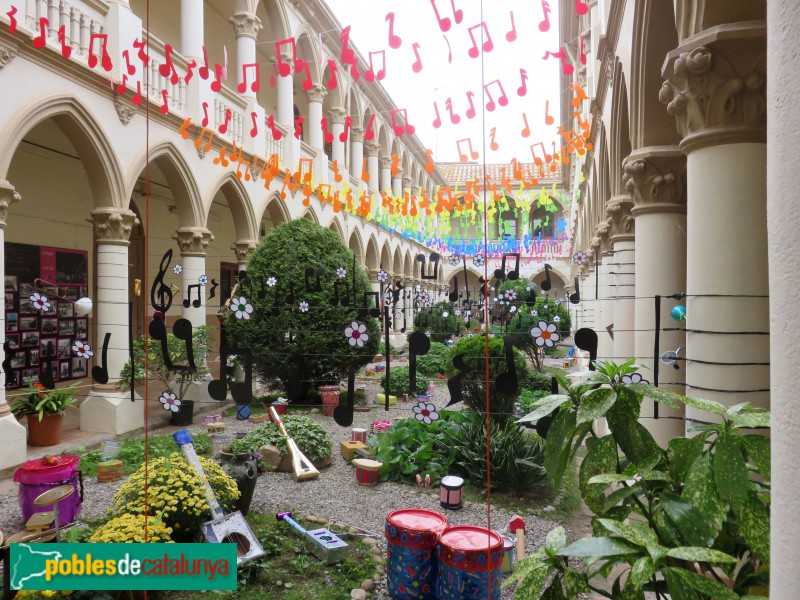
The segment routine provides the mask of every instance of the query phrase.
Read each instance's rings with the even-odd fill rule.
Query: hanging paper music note
[[[64,59],[68,59],[71,55],[72,50],[71,46],[67,43],[66,39],[65,30],[65,26],[61,25],[60,29],[59,27],[57,38],[61,45],[61,54]]]
[[[367,141],[371,141],[374,138],[375,134],[373,127],[376,116],[374,113],[370,117],[367,128],[364,135],[364,139]]]
[[[394,134],[399,137],[405,134],[412,135],[414,134],[415,130],[414,126],[409,123],[407,115],[407,110],[403,108],[404,109],[393,109],[390,113]],[[397,119],[397,114],[401,114],[404,124],[406,125],[398,124]]]
[[[333,143],[333,133],[329,130],[328,126],[327,117],[322,117],[321,122],[321,126],[323,130],[324,138],[326,143]]]
[[[337,66],[335,62],[331,59],[328,60],[328,65],[330,73],[330,77],[326,83],[328,89],[335,89],[337,86]]]
[[[568,62],[568,57],[566,52],[563,47],[557,52],[555,53],[547,51],[542,60],[546,60],[550,57],[556,58],[560,58],[561,61],[563,74],[567,75],[571,75],[574,71],[574,66]]]
[[[580,84],[576,82],[571,84],[571,88],[575,94],[571,101],[572,106],[576,108],[580,106],[582,101],[589,99],[584,89],[580,85]]]
[[[490,132],[490,148],[492,151],[496,151],[499,149],[499,145],[495,140],[496,131],[496,127],[493,127]]]
[[[450,116],[451,123],[455,125],[459,123],[461,119],[459,115],[454,113],[452,103],[452,99],[448,98],[445,103],[446,110],[447,110]]]
[[[539,23],[538,27],[541,32],[549,31],[550,27],[549,14],[551,9],[547,0],[542,0],[542,8],[544,17],[542,21]]]
[[[448,31],[451,27],[451,20],[447,17],[441,17],[436,5],[436,0],[431,0],[431,4],[432,6],[441,31],[444,33]],[[463,11],[455,8],[455,0],[451,0],[451,6],[456,24],[460,24],[463,18]]]
[[[269,115],[267,119],[267,125],[271,132],[271,134],[274,140],[281,140],[282,134],[276,127],[274,121],[274,115]]]
[[[32,45],[36,48],[40,49],[46,47],[46,33],[45,28],[49,25],[48,18],[41,17],[39,21],[40,34],[32,40]],[[90,56],[90,62],[94,58],[96,65],[97,59]],[[90,66],[95,66],[90,63]]]
[[[425,150],[427,160],[425,166],[424,164],[424,169],[426,173],[431,174],[435,169],[435,165],[432,159],[432,152],[429,148]]]
[[[169,77],[170,81],[173,85],[177,84],[179,77],[172,59],[173,49],[170,44],[165,44],[165,52],[166,62],[159,65],[159,72],[162,77]]]
[[[474,96],[474,92],[468,91],[466,94],[467,96],[469,107],[465,113],[468,119],[472,119],[476,116],[476,112],[473,100]]]
[[[505,93],[501,82],[497,78],[484,86],[485,92],[489,99],[489,100],[486,104],[486,109],[490,112],[494,111],[496,107],[495,102],[489,87],[493,84],[497,84],[500,90],[500,96],[496,102],[501,106],[506,106],[508,103],[508,99]]]
[[[429,274],[426,274],[425,262],[426,260],[424,254],[417,254],[415,261],[421,262],[421,277],[425,280],[436,280],[438,277],[438,269],[441,256],[435,252],[430,254],[428,263],[433,264],[433,272]]]
[[[540,285],[541,290],[547,292],[552,288],[552,284],[550,276],[550,272],[552,269],[551,265],[547,264],[544,264],[544,269],[545,279]]]
[[[581,15],[586,15],[589,11],[589,5],[581,0],[575,0],[574,5],[576,14]]]
[[[522,137],[526,138],[530,136],[531,132],[527,119],[526,115],[527,114],[523,113],[523,121],[525,125],[521,132]]]
[[[160,341],[162,357],[165,367],[170,371],[178,372],[195,373],[197,369],[194,360],[193,350],[192,325],[188,319],[181,318],[177,320],[173,326],[173,335],[184,342],[186,359],[186,365],[177,365],[173,363],[172,356],[168,347],[168,338],[165,324],[163,320],[155,318],[149,324],[148,329],[150,336],[154,339]]]
[[[526,69],[520,68],[521,82],[521,86],[517,88],[517,93],[519,97],[525,96],[527,92],[527,88],[526,83],[528,77]]]
[[[351,127],[352,123],[352,118],[348,115],[345,119],[345,127],[343,132],[339,136],[339,140],[343,143],[347,141]]]
[[[579,281],[576,276],[574,280],[575,283],[574,287],[574,291],[569,297],[570,302],[574,304],[580,304],[580,294]]]
[[[519,279],[520,259],[520,253],[503,253],[502,257],[501,266],[500,268],[494,271],[494,276],[499,280],[507,279],[513,281]],[[511,257],[515,259],[515,265],[514,269],[506,273],[506,262],[508,257]]]
[[[381,50],[374,52],[369,52],[369,61],[370,65],[368,70],[364,74],[365,79],[369,82],[372,82],[377,79],[378,81],[383,80],[386,75],[386,63],[385,50]],[[373,62],[373,56],[377,56],[381,55],[381,68],[376,71]]]
[[[99,44],[102,54],[101,64],[105,71],[112,71],[113,66],[111,59],[107,51],[107,34],[91,33],[88,48],[88,63],[89,67],[93,68],[98,64],[98,59],[93,52],[93,48],[95,40],[99,40]]]
[[[242,80],[237,87],[239,93],[245,93],[247,88],[248,74],[248,70],[251,70],[255,74],[251,76],[251,83],[250,88],[252,92],[257,92],[260,87],[260,69],[258,63],[249,63],[242,65]]]
[[[393,12],[389,12],[386,16],[385,20],[389,22],[389,37],[388,42],[390,47],[394,49],[400,48],[402,43],[402,39],[398,36],[394,34],[394,20],[395,16]]]
[[[478,152],[472,149],[471,138],[465,138],[457,141],[457,148],[459,156],[459,161],[463,163],[468,161],[468,157],[467,154],[461,151],[461,146],[462,142],[466,142],[469,149],[469,157],[473,160],[477,160],[479,156]]]
[[[480,54],[473,30],[478,28],[482,28],[482,33],[485,38],[483,42],[483,51],[486,53],[490,52],[493,48],[493,43],[487,27],[484,20],[477,25],[468,28],[468,32],[472,41],[472,47],[469,47],[468,54],[471,58],[477,58]]]
[[[17,24],[17,20],[15,16],[17,12],[17,8],[14,6],[12,6],[10,11],[6,13],[10,20],[9,29],[9,33],[12,34],[16,33]]]
[[[414,53],[416,59],[412,66],[412,72],[419,73],[422,69],[422,64],[419,52],[420,45],[416,42],[412,44],[412,49]]]
[[[151,304],[155,310],[165,314],[171,306],[173,297],[172,291],[170,287],[164,283],[164,277],[167,273],[171,262],[173,253],[172,249],[168,249],[163,255],[159,265],[159,270],[150,289],[151,293]]]
[[[514,20],[514,16],[513,11],[510,12],[511,26],[511,30],[506,33],[506,38],[508,42],[512,42],[516,40],[517,34]]]
[[[230,121],[232,114],[231,109],[225,109],[225,118],[223,123],[219,126],[218,131],[221,134],[226,134]],[[164,90],[164,91],[166,95],[166,91]]]

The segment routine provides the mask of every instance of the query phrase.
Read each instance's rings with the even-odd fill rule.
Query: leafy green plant
[[[397,420],[384,432],[369,437],[368,441],[372,452],[383,465],[379,473],[379,480],[407,481],[412,482],[417,474],[424,475],[429,474],[434,483],[450,472],[458,451],[456,447],[445,442],[445,434],[457,435],[462,423],[467,419],[465,414],[440,410],[440,418],[428,425],[412,418]]]
[[[414,325],[415,329],[430,333],[431,340],[441,342],[448,340],[452,337],[461,333],[464,330],[463,319],[455,314],[455,311],[449,302],[437,302],[433,307],[420,308],[414,319]]]
[[[770,427],[770,412],[744,404],[728,407],[711,400],[690,398],[642,383],[626,384],[622,379],[638,370],[631,360],[620,365],[600,362],[584,383],[571,385],[563,374],[556,375],[567,394],[548,396],[538,401],[535,410],[522,420],[534,421],[559,409],[548,434],[544,463],[552,480],[559,481],[572,455],[587,435],[587,453],[580,466],[579,481],[582,498],[595,515],[592,522],[595,535],[568,544],[562,527],[550,532],[544,546],[519,564],[507,584],[519,582],[515,598],[573,598],[589,589],[607,598],[641,599],[645,591],[679,600],[756,598],[767,592],[770,552],[770,438],[743,430]],[[663,450],[638,420],[642,399],[653,400],[677,409],[683,404],[711,414],[714,422],[696,426],[694,438],[673,438]],[[612,433],[601,438],[592,430],[592,422],[604,416]],[[607,591],[590,584],[595,576],[607,577],[620,571]],[[585,559],[586,571],[573,568],[570,559]]]
[[[46,414],[62,414],[68,408],[75,408],[77,401],[74,396],[77,383],[65,387],[47,390],[41,383],[29,384],[27,393],[16,396],[10,404],[11,411],[18,420],[27,415],[37,415],[40,422]]]
[[[352,252],[341,243],[334,232],[304,219],[297,219],[277,226],[262,238],[247,264],[247,280],[238,284],[233,293],[234,299],[245,298],[244,306],[250,306],[249,319],[237,318],[233,309],[227,314],[226,327],[229,343],[252,350],[254,373],[269,384],[277,384],[293,402],[306,401],[305,396],[309,389],[323,385],[339,383],[351,368],[357,369],[369,363],[377,352],[379,337],[378,321],[372,316],[358,317],[366,300],[364,292],[371,289],[368,276],[362,267],[354,262]],[[363,322],[367,330],[357,340],[344,334],[353,321]],[[351,297],[347,306],[330,302],[336,293],[342,299],[345,290],[334,286],[346,281]],[[322,269],[322,275],[306,275],[306,268],[313,270]],[[346,278],[339,279],[336,269],[346,269]],[[293,290],[292,301],[287,300]],[[304,312],[301,303],[309,309]]]
[[[427,394],[430,381],[420,374],[419,368],[416,377],[416,386],[415,390],[411,390],[410,385],[410,371],[408,367],[393,367],[390,369],[389,386],[389,395],[400,396],[405,393],[413,395],[420,394]],[[380,384],[382,390],[386,390],[386,375],[384,371]]]
[[[332,443],[330,435],[324,428],[308,417],[296,415],[288,415],[281,418],[288,434],[294,439],[302,453],[312,461],[319,461],[329,456],[332,451]],[[283,454],[289,452],[285,437],[281,433],[277,425],[271,422],[267,422],[249,433],[243,439],[232,442],[238,451],[256,453],[260,447],[272,444]]]
[[[459,373],[452,363],[459,355],[463,355],[463,360],[469,369],[460,381],[465,402],[469,408],[480,414],[486,414],[486,339],[482,336],[461,339],[449,349],[448,369],[446,374],[449,379]],[[508,368],[505,353],[504,339],[495,337],[489,339],[489,396],[491,417],[503,422],[512,416],[517,393],[504,393],[496,386],[497,377],[507,372]],[[519,384],[523,385],[526,380],[528,371],[524,355],[514,348],[514,360],[516,375]]]
[[[378,346],[377,354],[379,354],[385,357],[387,355],[386,351],[386,347],[385,340],[380,340]],[[394,345],[390,343],[389,346],[389,355],[392,356],[397,354],[397,350]]]
[[[444,374],[447,368],[449,353],[449,348],[443,343],[432,341],[429,350],[425,355],[416,356],[416,363],[418,371],[427,374]]]
[[[533,370],[529,372],[527,380],[524,382],[522,387],[529,390],[538,391],[546,391],[549,393],[551,389],[552,373],[543,371]]]
[[[512,336],[517,344],[528,356],[537,371],[542,371],[544,355],[552,355],[557,352],[558,343],[551,349],[538,347],[530,333],[530,329],[538,325],[540,321],[557,324],[557,330],[562,341],[570,334],[571,326],[571,320],[567,303],[557,304],[552,298],[542,297],[537,297],[533,306],[522,307],[511,316],[507,323],[507,335]]]
[[[519,400],[521,407],[521,411],[526,414],[530,413],[535,409],[535,405],[537,401],[551,394],[550,391],[537,389],[533,390],[529,388],[525,388],[521,390]]]

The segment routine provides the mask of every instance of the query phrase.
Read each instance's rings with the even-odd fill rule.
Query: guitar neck
[[[186,443],[180,446],[188,463],[193,466],[201,480],[208,505],[212,515],[212,520],[217,520],[222,518],[224,514],[205,473],[192,443]]]

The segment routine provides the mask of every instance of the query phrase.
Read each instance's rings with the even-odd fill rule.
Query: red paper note
[[[510,12],[511,26],[511,30],[506,33],[506,38],[508,42],[514,42],[517,38],[517,34],[515,26],[514,17],[513,11]]]
[[[368,82],[372,82],[377,79],[378,81],[383,80],[386,75],[386,63],[385,50],[379,50],[381,51],[369,52],[369,61],[370,65],[369,69],[365,72],[364,77]],[[381,55],[381,68],[375,72],[373,61],[373,56],[377,56]]]
[[[411,45],[416,59],[412,66],[412,72],[419,73],[422,69],[422,64],[419,52],[420,45],[416,42]]]
[[[542,21],[539,23],[538,27],[541,32],[546,32],[550,30],[549,14],[551,10],[549,4],[546,0],[542,0],[542,8],[544,17]]]
[[[409,123],[406,109],[395,109],[390,112],[392,124],[395,135],[399,137],[404,134],[413,135],[415,131],[414,126]],[[397,123],[397,114],[402,114],[403,119],[405,126]]]
[[[468,32],[472,41],[472,46],[468,51],[468,55],[472,58],[477,58],[480,54],[473,30],[478,28],[482,28],[482,33],[485,38],[483,42],[483,51],[486,53],[490,52],[493,48],[493,43],[486,24],[483,21],[477,25],[468,28]]]
[[[388,42],[390,47],[394,49],[400,48],[402,43],[402,39],[398,36],[394,34],[394,20],[395,16],[393,12],[389,12],[386,16],[385,20],[389,22],[389,38]]]
[[[375,134],[373,127],[376,116],[374,113],[370,117],[366,131],[364,137],[366,141],[370,141],[374,138]]]
[[[260,87],[260,71],[258,63],[248,63],[242,65],[242,81],[239,83],[237,88],[239,93],[245,93],[247,88],[248,78],[248,72],[253,73],[250,77],[251,81],[250,89],[254,92],[258,91]]]
[[[519,97],[525,96],[527,92],[527,88],[526,83],[528,77],[527,72],[524,68],[520,68],[521,82],[521,86],[517,88],[517,93]]]

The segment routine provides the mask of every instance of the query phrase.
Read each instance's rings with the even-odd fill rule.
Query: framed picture
[[[79,296],[78,297],[78,292],[79,288],[72,286],[74,287],[66,287],[64,297],[70,300],[77,300]]]
[[[29,350],[29,366],[38,366],[40,362],[39,358],[40,356],[40,352],[39,348]]]
[[[21,371],[12,371],[7,375],[5,385],[6,389],[14,389],[20,386],[21,382]]]
[[[60,360],[69,359],[71,354],[71,340],[68,338],[59,338],[57,341],[56,353],[56,357]]]
[[[27,385],[30,383],[34,383],[38,381],[40,371],[38,367],[36,368],[28,368],[21,371],[22,377],[21,381],[23,385]]]
[[[50,308],[47,310],[43,311],[42,310],[40,314],[43,316],[57,316],[57,302],[50,302]]]
[[[59,377],[61,380],[70,379],[70,361],[63,361],[59,363]]]
[[[59,288],[56,286],[42,286],[41,290],[42,289],[44,293],[48,298],[52,299],[59,295]]]
[[[72,357],[72,370],[71,374],[73,378],[80,377],[85,377],[87,374],[87,360],[83,358],[79,357]]]
[[[66,320],[59,320],[59,336],[73,336],[75,331],[75,323],[73,319],[68,319]]]
[[[40,344],[40,357],[43,359],[49,357],[55,358],[56,354],[56,346],[57,342],[56,338],[49,338],[47,339],[41,339]]]
[[[11,335],[6,335],[6,339],[9,343],[9,348],[12,349],[18,349],[19,347],[19,335],[15,334]]]
[[[74,318],[74,304],[70,302],[58,302],[58,318]]]
[[[82,286],[78,288],[78,298],[88,297],[88,287],[86,286]]]
[[[76,318],[75,321],[75,338],[80,339],[86,339],[88,336],[88,318]]]
[[[18,292],[18,282],[16,276],[8,275],[4,275],[4,286],[5,292]]]
[[[6,332],[17,332],[19,329],[19,314],[14,312],[6,313]]]
[[[5,310],[6,312],[15,310],[16,302],[15,293],[5,293]]]
[[[37,311],[30,300],[27,296],[21,296],[19,303],[19,312],[22,314],[36,314]]]
[[[54,381],[59,381],[60,377],[60,371],[59,364],[58,362],[54,362],[49,366],[51,366],[52,376]]]
[[[42,335],[57,335],[59,327],[58,324],[58,319],[49,317],[47,318],[42,318],[41,321],[40,330]]]
[[[20,283],[19,290],[20,297],[28,297],[35,291],[32,283]]]
[[[17,351],[11,359],[10,364],[12,369],[18,369],[26,367],[26,356],[24,351]]]
[[[40,335],[38,331],[30,331],[21,333],[21,347],[38,347],[39,345]]]
[[[38,317],[34,316],[24,316],[19,318],[19,327],[20,331],[38,330]]]

